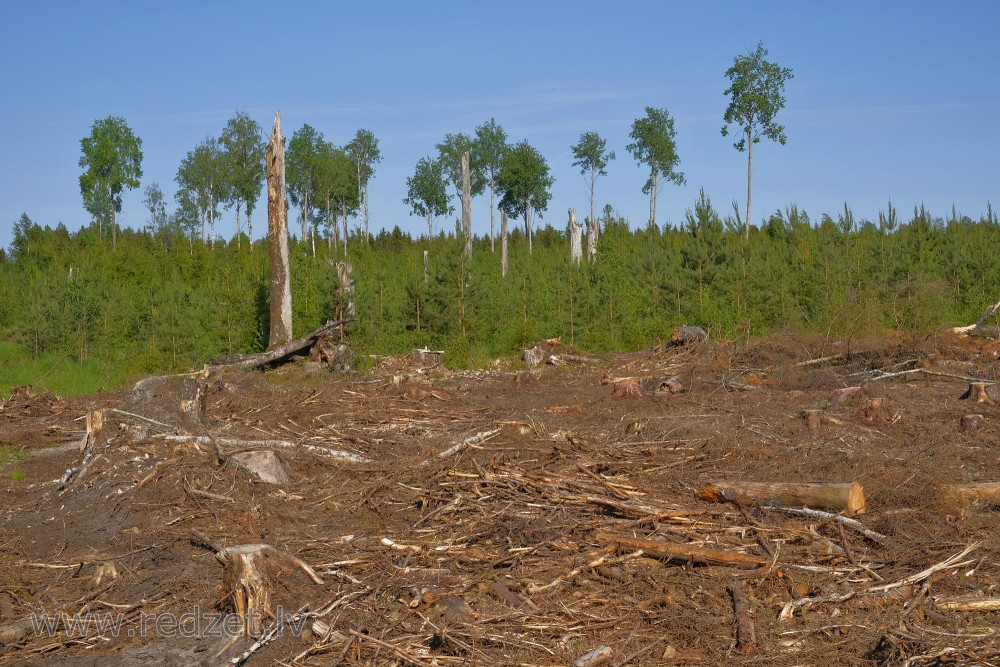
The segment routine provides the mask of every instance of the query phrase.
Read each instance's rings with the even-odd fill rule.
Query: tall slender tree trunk
[[[364,222],[366,242],[370,235],[369,228],[369,204],[368,185],[367,180],[364,185]]]
[[[253,240],[252,233],[252,226],[251,213],[248,202],[247,209],[247,217],[246,215],[248,230],[248,240],[252,247]]]
[[[110,203],[111,217],[111,230],[113,249],[116,249],[116,233],[117,223],[115,201],[113,188],[111,191]]]
[[[657,184],[658,174],[655,166],[651,168],[650,185],[650,206],[649,227],[655,226],[656,212]]]
[[[236,216],[237,238],[237,248],[240,249],[241,247],[241,230],[240,211],[242,202],[240,199],[236,199]]]
[[[462,184],[462,195],[461,199],[462,213],[462,224],[465,237],[465,244],[464,253],[466,258],[471,258],[472,252],[471,206],[471,185],[470,162],[470,155],[469,151],[464,151],[461,156]]]
[[[748,133],[747,141],[748,147],[748,155],[747,196],[746,217],[744,221],[744,231],[745,239],[748,240],[749,238],[750,212],[751,208],[751,191],[752,169],[752,149],[753,143],[752,136]]]
[[[494,224],[495,216],[495,181],[493,173],[491,171],[490,180],[490,192],[491,196],[490,201],[490,227],[491,253],[495,251],[495,228]]]
[[[529,249],[529,254],[533,254],[532,245],[532,228],[531,207],[530,205],[526,205],[524,214],[526,231]]]
[[[348,252],[348,239],[349,235],[348,224],[348,219],[346,201],[342,200],[341,205],[342,210],[343,228],[344,237],[343,240],[344,255],[347,256]]]
[[[501,259],[502,277],[506,277],[508,270],[508,226],[507,215],[505,211],[501,211]]]
[[[589,213],[590,211],[589,219],[594,220],[595,187],[596,181],[596,170],[592,168],[591,170],[590,185],[590,200]]]
[[[427,217],[428,225],[428,242],[432,238],[433,232],[433,212],[428,207],[428,213]]]
[[[285,141],[280,128],[280,112],[278,112],[266,151],[266,164],[268,208],[270,288],[270,325],[269,348],[285,344],[292,340],[292,323],[288,237],[288,204],[286,192],[284,147]]]

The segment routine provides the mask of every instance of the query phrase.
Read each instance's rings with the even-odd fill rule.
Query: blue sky
[[[976,219],[991,201],[1000,207],[1000,53],[995,40],[1000,2],[936,2],[545,2],[284,2],[279,9],[262,2],[6,2],[0,71],[0,124],[6,130],[0,165],[0,246],[9,246],[13,224],[23,211],[40,224],[76,229],[89,222],[78,189],[80,141],[99,117],[122,116],[143,140],[143,185],[156,181],[172,199],[176,167],[201,138],[218,135],[233,112],[244,109],[269,132],[275,111],[280,108],[286,137],[307,122],[336,144],[346,143],[361,126],[376,133],[384,157],[370,186],[372,224],[421,234],[426,224],[402,203],[415,163],[449,132],[469,131],[493,116],[514,142],[526,139],[544,154],[555,178],[552,201],[539,223],[565,227],[567,207],[587,208],[586,181],[573,166],[570,148],[584,131],[598,131],[618,157],[598,184],[598,203],[610,203],[638,227],[648,218],[648,198],[640,191],[647,175],[625,151],[631,124],[649,106],[666,107],[676,121],[678,149],[687,186],[666,185],[658,199],[658,222],[677,226],[703,187],[723,214],[746,197],[746,157],[720,134],[727,81],[723,75],[734,59],[763,41],[772,60],[795,71],[779,121],[786,125],[787,146],[765,141],[754,149],[753,222],[794,202],[815,220],[849,203],[858,218],[875,218],[890,198],[904,217],[920,202],[943,217],[953,206]],[[134,228],[147,224],[140,189],[126,195],[121,222]],[[489,232],[488,196],[473,200],[474,231]],[[255,235],[264,228],[266,205],[257,204]],[[235,215],[227,211],[219,233],[232,235]]]

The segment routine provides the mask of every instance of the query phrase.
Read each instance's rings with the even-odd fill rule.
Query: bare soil
[[[501,360],[488,370],[455,372],[439,366],[423,368],[407,357],[380,358],[366,374],[317,372],[302,362],[208,379],[205,423],[196,430],[151,422],[110,410],[126,404],[123,393],[69,400],[18,392],[0,407],[0,441],[27,455],[0,468],[0,663],[82,665],[269,665],[567,665],[605,645],[611,654],[582,665],[919,665],[1000,663],[1000,611],[957,611],[949,600],[1000,597],[999,538],[992,504],[960,504],[945,492],[951,483],[1000,481],[1000,407],[961,398],[971,378],[994,381],[999,366],[996,343],[947,335],[842,343],[780,335],[750,344],[711,342],[526,369],[521,361]],[[266,543],[309,564],[324,583],[287,569],[274,574],[272,602],[294,617],[262,647],[249,653],[255,638],[203,627],[212,614],[233,615],[233,598],[223,589],[222,566],[192,528],[220,547]],[[868,510],[856,518],[877,540],[835,519],[790,515],[767,503],[742,506],[704,502],[695,493],[709,480],[862,483]],[[226,463],[227,456],[264,440],[292,441],[296,447],[272,447],[291,467],[287,484],[269,485]],[[614,541],[615,536],[757,556],[761,565],[738,568],[643,552]],[[679,376],[683,393],[614,398],[612,378],[633,377],[646,381]],[[31,626],[29,619],[62,614],[122,619],[117,632],[70,627],[63,620],[48,629]],[[89,466],[62,484],[67,469],[81,466],[86,413],[106,409],[101,435],[88,445]],[[755,633],[737,642],[736,597]],[[819,432],[810,432],[801,414],[806,409],[824,409]],[[371,459],[367,464],[338,459],[315,447],[346,451]],[[980,430],[960,430],[960,419],[971,412],[985,416]],[[833,391],[851,385],[862,390],[830,408]],[[453,456],[432,457],[481,433]],[[188,614],[188,627],[179,629],[163,621]],[[165,435],[213,436],[216,442]]]

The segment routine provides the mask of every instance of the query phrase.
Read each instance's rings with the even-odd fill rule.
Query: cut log
[[[989,395],[993,388],[995,383],[985,382],[970,382],[969,387],[966,392],[962,395],[961,399],[975,399],[977,404],[995,405],[995,400]]]
[[[292,327],[290,273],[287,218],[288,208],[285,174],[285,140],[281,133],[281,120],[279,111],[275,117],[271,137],[266,149],[266,174],[268,202],[270,324],[269,347],[274,348],[282,346],[292,341]]]
[[[329,321],[321,327],[303,337],[261,353],[247,354],[237,354],[211,358],[211,365],[206,366],[206,370],[209,375],[216,373],[227,368],[245,370],[256,368],[279,360],[310,348],[320,337],[331,332],[349,320],[339,320],[337,321]]]
[[[866,503],[862,485],[856,482],[850,483],[777,483],[730,481],[715,481],[707,484],[697,493],[698,497],[709,502],[731,502],[742,505],[753,504],[797,506],[844,511],[849,514],[859,514],[865,511]]]
[[[983,502],[993,504],[1000,504],[1000,482],[979,482],[977,483],[962,483],[948,484],[943,487],[944,495],[951,500],[962,503]]]
[[[761,557],[734,551],[726,551],[696,546],[639,539],[623,536],[613,535],[599,532],[594,536],[598,542],[618,544],[627,548],[640,550],[649,555],[670,560],[676,560],[708,565],[716,565],[740,568],[755,568],[768,564],[769,560]]]
[[[947,611],[975,612],[996,611],[1000,611],[1000,597],[959,596],[961,597],[939,598],[935,600],[935,605],[938,610]]]
[[[699,327],[684,326],[680,326],[673,329],[671,336],[671,344],[674,346],[683,346],[706,341],[708,337],[707,331]]]
[[[736,646],[739,652],[746,654],[752,652],[756,645],[756,639],[751,607],[747,600],[745,583],[737,581],[728,587],[728,591],[731,597],[736,618]]]
[[[984,416],[980,414],[969,414],[963,416],[960,421],[960,430],[963,432],[972,433],[981,429],[985,422]]]

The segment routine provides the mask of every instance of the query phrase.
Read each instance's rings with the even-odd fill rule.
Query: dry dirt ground
[[[404,358],[380,358],[368,373],[308,372],[301,360],[262,372],[227,373],[208,379],[204,423],[184,428],[144,413],[122,393],[67,400],[20,391],[0,408],[0,442],[27,455],[0,468],[0,664],[122,665],[572,665],[885,665],[1000,664],[1000,570],[995,507],[988,500],[970,503],[954,499],[954,483],[1000,481],[1000,407],[961,398],[971,377],[994,380],[1000,367],[994,342],[940,335],[842,344],[780,335],[747,344],[713,342],[541,366],[528,372],[518,360],[501,360],[488,370],[455,372]],[[706,502],[696,492],[712,480],[772,482],[860,482],[868,507],[853,525],[829,516],[787,514],[769,499],[743,504]],[[238,599],[214,550],[244,544],[268,544],[278,555],[264,571],[267,601],[254,633],[268,632],[262,646],[232,626]],[[291,469],[289,482],[269,485],[226,463],[233,452],[263,448],[265,439]],[[617,396],[605,376],[651,378],[636,395]],[[87,411],[100,409],[105,421],[81,453]],[[656,379],[678,376],[684,391],[656,397]],[[861,390],[831,406],[834,389],[860,386]],[[818,431],[808,429],[802,410],[820,410]],[[983,414],[981,428],[961,430],[961,418]],[[351,452],[369,461],[340,459],[330,451]],[[440,458],[434,456],[463,441],[459,452]]]

